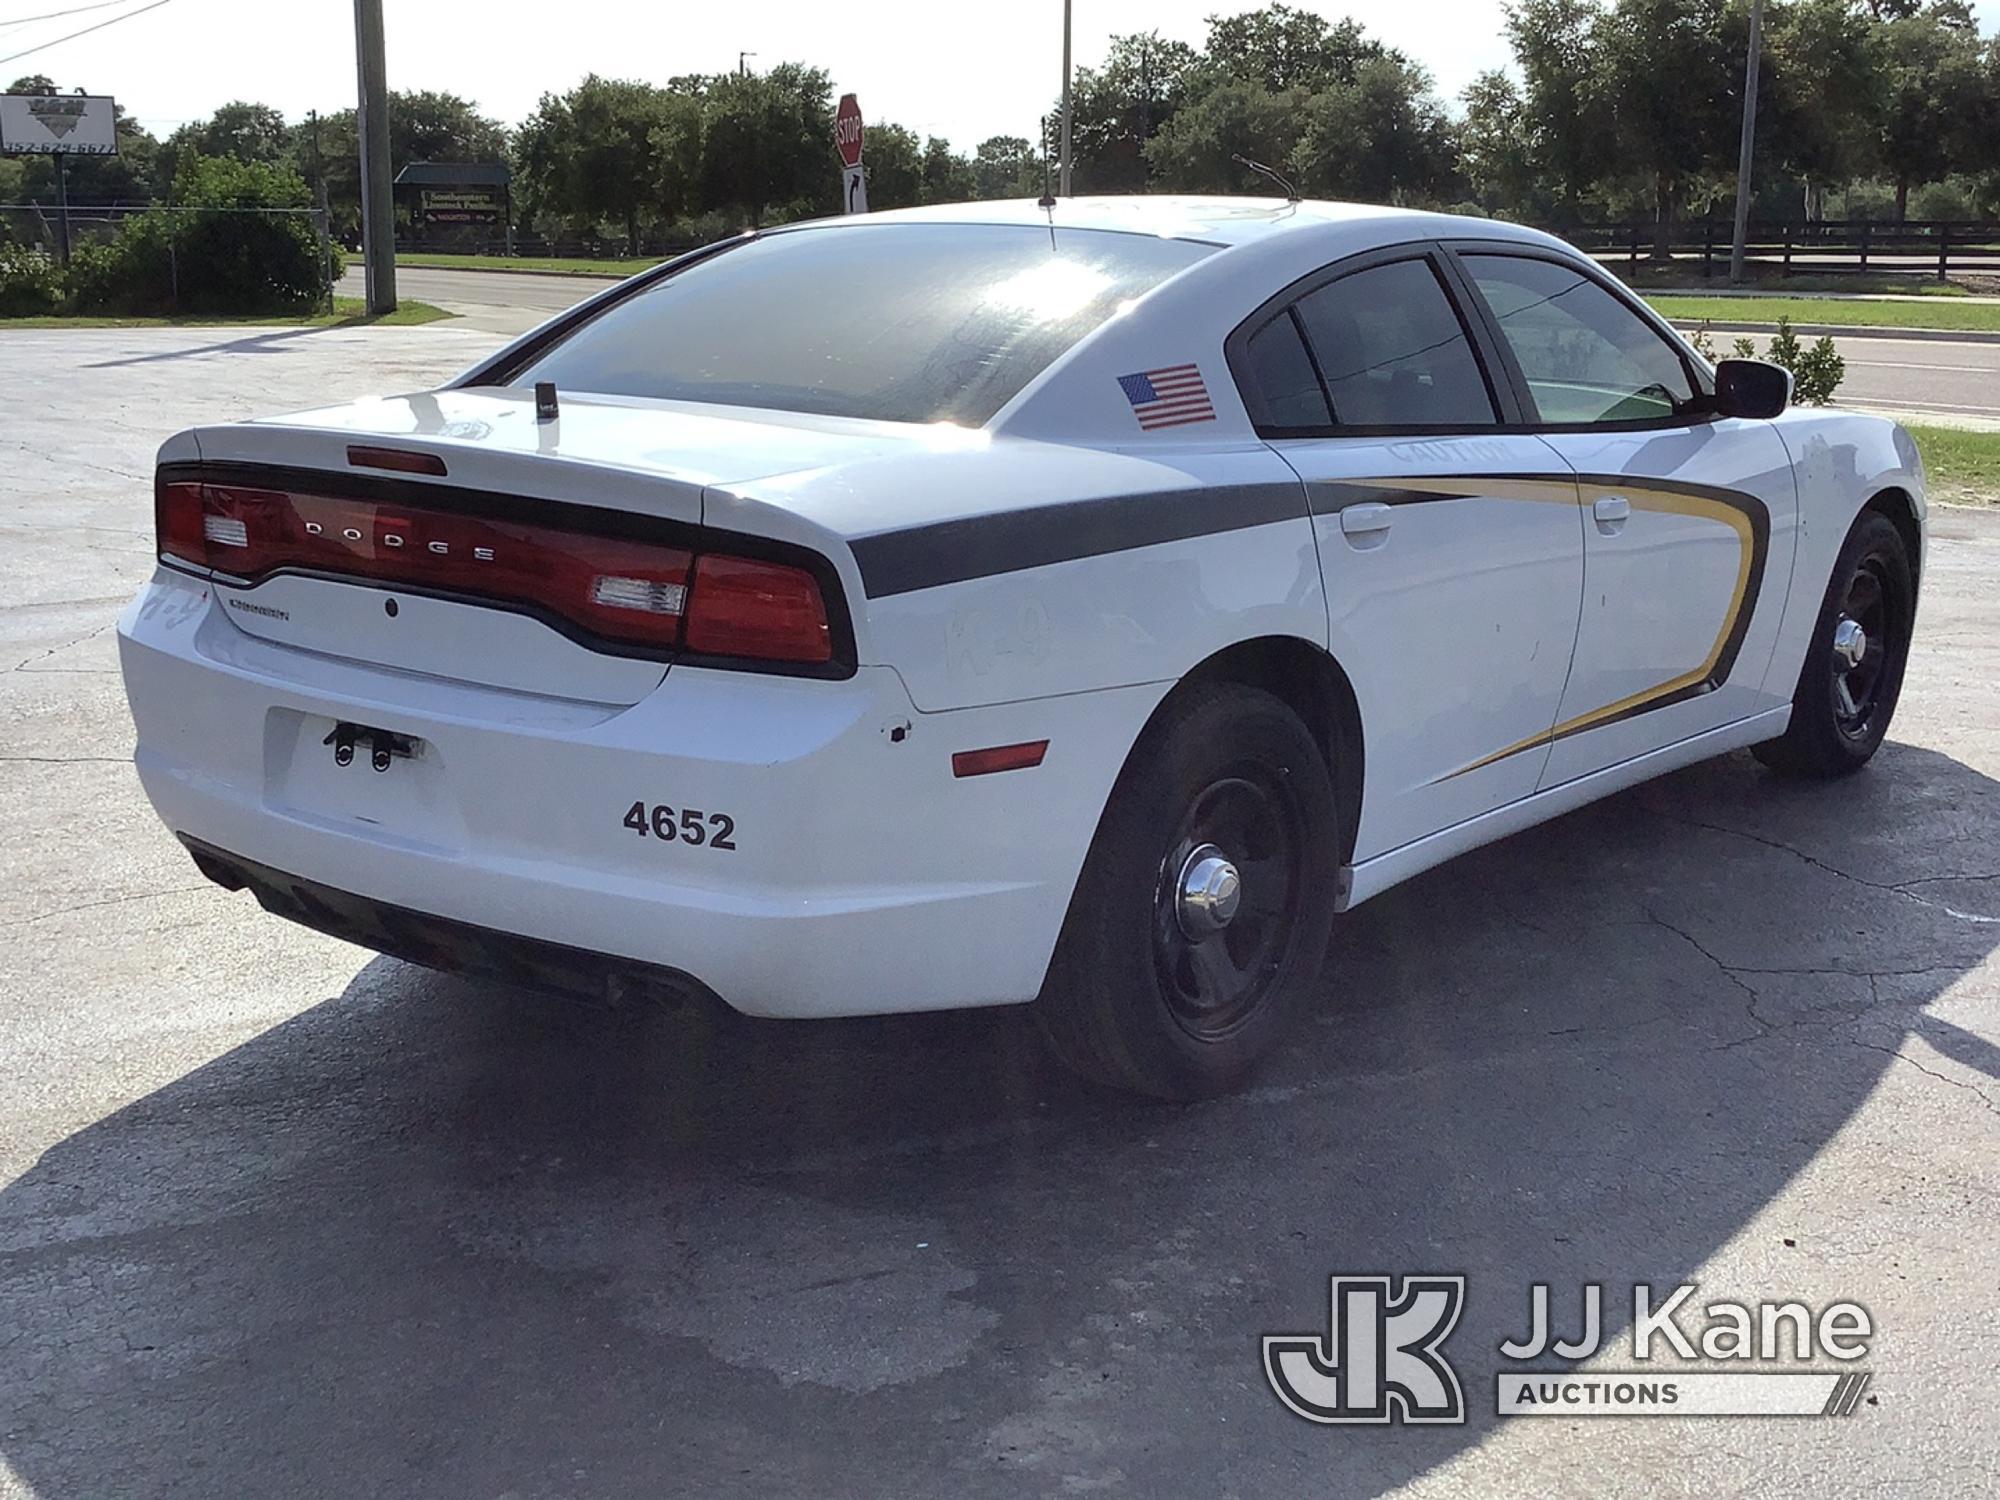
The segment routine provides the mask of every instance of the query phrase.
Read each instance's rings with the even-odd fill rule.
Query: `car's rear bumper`
[[[761,1015],[839,1015],[1019,1002],[1037,994],[1100,810],[1131,742],[1163,689],[1144,687],[930,715],[916,713],[894,670],[873,667],[837,683],[678,667],[642,702],[625,708],[544,698],[377,668],[261,641],[234,626],[200,582],[163,570],[120,619],[120,648],[143,786],[169,829],[243,870],[272,872],[257,888],[333,891],[413,932],[416,918],[480,930],[687,976],[738,1010]],[[732,851],[639,833],[623,821],[633,804],[700,811],[709,836],[717,813],[734,821]],[[417,740],[419,756],[374,773],[366,749],[338,769],[322,733],[348,721]],[[951,752],[1047,737],[1051,749],[1041,768],[954,780]],[[419,959],[422,953],[360,935],[356,940]]]
[[[202,873],[227,891],[249,890],[266,911],[335,937],[429,968],[595,1000],[641,997],[671,1002],[714,1001],[714,995],[693,976],[670,968],[520,936],[378,901],[248,861],[182,834],[182,840]]]

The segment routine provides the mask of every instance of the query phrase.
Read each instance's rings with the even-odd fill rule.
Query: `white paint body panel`
[[[1141,730],[1182,677],[1231,645],[1278,636],[1330,654],[1355,688],[1365,760],[1349,904],[1462,851],[1668,769],[1779,733],[1836,551],[1859,509],[1884,490],[1903,490],[1922,515],[1922,467],[1901,429],[1871,418],[1821,411],[1678,433],[1261,440],[1236,391],[1222,349],[1230,331],[1278,289],[1349,254],[1433,237],[1557,242],[1511,225],[1337,205],[1140,199],[1064,203],[1057,226],[1193,235],[1226,247],[1168,280],[1050,365],[979,431],[565,394],[557,422],[536,423],[527,392],[461,388],[181,434],[160,457],[348,473],[346,446],[374,440],[443,456],[451,483],[547,506],[586,505],[795,544],[827,557],[852,617],[857,670],[835,682],[639,662],[600,655],[527,618],[431,599],[385,620],[378,588],[278,578],[244,594],[162,569],[119,622],[144,788],[170,828],[249,860],[391,905],[686,971],[754,1014],[832,1015],[1026,1001],[1037,993],[1105,802]],[[1716,691],[1565,737],[1556,728],[1699,661],[1728,597],[1732,534],[1711,522],[1636,508],[1618,536],[1599,535],[1590,507],[1609,485],[1566,486],[1569,468],[1591,475],[1747,489],[1771,512],[1765,570],[1735,662]],[[1556,499],[1484,492],[1391,508],[1385,537],[1342,526],[1329,486],[1450,474],[1539,475]],[[1180,362],[1199,366],[1217,411],[1214,422],[1142,434],[1116,377]],[[729,813],[739,825],[734,854],[666,844],[620,825],[634,800]],[[423,742],[411,764],[335,774],[317,732],[339,718],[381,725]],[[1047,739],[1039,768],[958,780],[952,752]],[[878,214],[880,220],[1046,223],[1030,203]],[[1103,541],[1100,506],[1178,516],[1174,534]],[[896,575],[884,539],[919,535],[942,576]],[[232,607],[231,597],[284,610],[287,621]]]
[[[432,680],[279,647],[235,630],[200,582],[163,569],[120,619],[120,652],[139,738],[137,765],[146,793],[169,826],[249,860],[410,910],[687,971],[739,1010],[761,1015],[859,1014],[1021,1001],[1038,990],[1086,846],[1128,746],[1165,689],[1144,687],[1071,695],[1027,705],[918,716],[893,671],[867,668],[846,682],[805,681],[681,667],[638,706],[593,706]],[[620,824],[627,806],[637,799],[733,816],[737,850],[725,852],[640,836]],[[380,777],[360,764],[337,770],[318,736],[346,717],[421,739],[422,753]],[[1035,736],[1052,743],[1040,770],[954,781],[950,752]]]
[[[1556,719],[1577,633],[1584,546],[1574,487],[1557,490],[1554,500],[1534,501],[1493,493],[1389,505],[1372,519],[1380,528],[1352,534],[1343,526],[1342,498],[1354,488],[1442,474],[1541,475],[1556,467],[1546,446],[1533,435],[1419,439],[1349,438],[1281,440],[1274,445],[1308,483],[1328,606],[1330,651],[1348,670],[1367,735],[1368,774],[1354,856],[1360,861],[1534,792],[1547,752],[1536,748],[1454,776],[1498,746],[1546,734]]]
[[[1743,546],[1736,531],[1714,517],[1655,508],[1644,497],[1647,482],[1715,486],[1748,493],[1762,503],[1768,517],[1764,559],[1747,630],[1726,680],[1711,692],[1556,740],[1539,785],[1554,786],[1790,701],[1795,670],[1773,692],[1766,676],[1791,583],[1797,512],[1796,485],[1784,446],[1769,422],[1725,420],[1664,432],[1560,433],[1544,438],[1580,475],[1586,559],[1583,613],[1574,663],[1558,720],[1566,724],[1697,670],[1732,623]],[[1631,497],[1629,519],[1606,525],[1593,515],[1598,499]]]

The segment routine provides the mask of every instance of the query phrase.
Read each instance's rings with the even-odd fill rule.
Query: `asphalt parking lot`
[[[366,331],[162,330],[10,333],[0,353],[0,806],[5,818],[0,965],[0,1495],[66,1500],[118,1495],[1131,1494],[1827,1494],[2000,1492],[2000,1418],[1992,1381],[2000,1305],[2000,513],[1938,512],[1903,709],[1877,763],[1839,786],[1779,782],[1742,754],[1690,769],[1460,860],[1362,907],[1339,928],[1324,1010],[1249,1093],[1192,1109],[1140,1107],[1084,1091],[1052,1067],[1022,1012],[789,1025],[572,1005],[433,975],[285,925],[203,883],[140,796],[110,626],[151,565],[150,460],[159,439],[186,424],[423,385],[468,363],[498,336],[450,326]],[[1530,1281],[1564,1287],[1700,1281],[1703,1295],[1861,1301],[1875,1319],[1870,1400],[1844,1419],[1496,1418],[1498,1342],[1524,1330]],[[1313,1427],[1282,1410],[1260,1373],[1258,1335],[1323,1330],[1332,1272],[1463,1273],[1469,1301],[1448,1348],[1469,1396],[1467,1424],[1426,1428]]]

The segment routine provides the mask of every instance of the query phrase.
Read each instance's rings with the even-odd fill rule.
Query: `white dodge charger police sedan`
[[[1323,203],[1160,197],[961,205],[790,226],[712,245],[606,290],[438,390],[181,433],[159,454],[157,572],[119,624],[143,787],[206,875],[288,917],[413,961],[561,988],[705,993],[757,1016],[829,1016],[1032,1001],[1062,1057],[1114,1085],[1176,1098],[1230,1087],[1313,998],[1336,914],[1451,856],[1673,768],[1746,745],[1783,771],[1834,776],[1870,759],[1897,704],[1924,551],[1923,471],[1910,437],[1887,420],[1789,408],[1789,376],[1750,360],[1709,364],[1595,263],[1548,235],[1492,221]]]

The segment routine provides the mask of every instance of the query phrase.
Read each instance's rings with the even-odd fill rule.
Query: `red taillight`
[[[804,569],[758,560],[706,554],[697,557],[684,641],[693,652],[819,665],[832,660],[832,645],[824,600],[817,580]]]
[[[202,486],[197,483],[170,483],[159,486],[156,501],[156,526],[159,553],[163,559],[200,567],[207,567],[203,519]]]
[[[546,611],[606,642],[660,649],[683,647],[702,654],[811,665],[834,659],[826,606],[817,578],[805,569],[767,561],[694,553],[689,548],[415,506],[190,481],[161,484],[156,507],[162,559],[254,584],[278,572],[311,573],[431,590]]]

